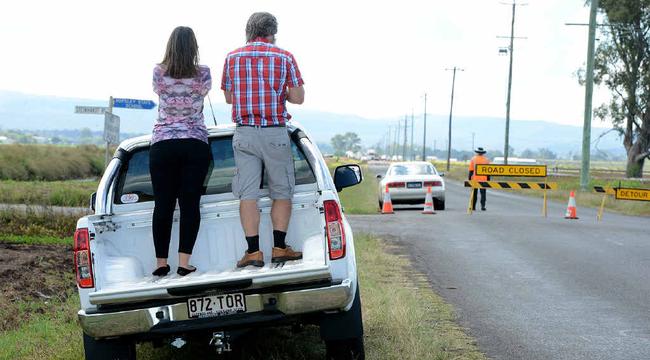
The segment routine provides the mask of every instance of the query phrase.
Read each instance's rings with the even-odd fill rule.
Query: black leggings
[[[207,174],[211,160],[211,154],[209,145],[197,139],[172,139],[158,142],[151,146],[150,153],[150,170],[155,202],[152,227],[156,258],[168,258],[173,218],[177,198],[180,209],[180,225],[179,252],[191,254],[196,240],[200,225],[200,209],[199,205],[201,196],[204,191],[203,184]]]

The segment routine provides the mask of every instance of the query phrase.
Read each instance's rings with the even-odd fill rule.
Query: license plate
[[[226,294],[191,298],[187,301],[189,317],[192,318],[199,318],[220,316],[246,312],[245,296],[241,293],[236,293],[234,294]]]
[[[422,183],[420,182],[408,182],[407,184],[407,188],[422,188]]]

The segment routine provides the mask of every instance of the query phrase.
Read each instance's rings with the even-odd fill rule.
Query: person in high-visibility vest
[[[471,158],[469,165],[469,173],[468,178],[469,180],[484,181],[489,181],[489,176],[482,175],[480,176],[474,174],[475,170],[475,166],[479,164],[488,164],[490,163],[489,159],[485,156],[486,151],[483,147],[478,147],[475,151],[476,155]],[[473,202],[472,206],[473,210],[476,210],[476,204],[479,190],[480,190],[481,200],[481,210],[484,211],[486,210],[486,189],[473,189]]]

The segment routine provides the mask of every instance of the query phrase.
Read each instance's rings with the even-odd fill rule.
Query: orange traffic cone
[[[575,192],[572,190],[570,193],[569,201],[565,215],[565,219],[578,219],[577,214],[576,201],[575,196]]]
[[[385,190],[383,197],[383,202],[382,211],[381,209],[382,214],[394,214],[392,202],[390,196],[388,185],[386,185]]]
[[[422,213],[423,214],[436,214],[433,202],[431,187],[429,186],[427,190],[424,206]]]

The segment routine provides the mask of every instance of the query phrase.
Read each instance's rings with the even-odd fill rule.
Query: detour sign
[[[505,165],[483,164],[476,164],[476,175],[497,176],[524,177],[547,177],[547,170],[546,165]]]
[[[619,200],[631,200],[646,201],[650,201],[650,189],[646,189],[624,188],[616,188],[615,198]]]

